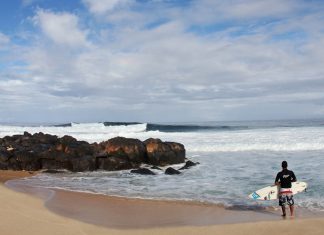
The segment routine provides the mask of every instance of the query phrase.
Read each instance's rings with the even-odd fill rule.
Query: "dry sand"
[[[198,222],[206,213],[209,215],[210,208],[199,205],[187,205],[179,203],[156,202],[150,201],[146,204],[140,204],[144,207],[140,214],[138,207],[133,205],[139,202],[125,199],[117,199],[93,195],[64,192],[59,192],[48,205],[50,211],[46,208],[42,199],[23,193],[12,191],[2,184],[0,184],[0,235],[36,235],[40,234],[55,235],[85,235],[118,234],[122,235],[131,234],[148,234],[175,234],[179,235],[184,234],[188,235],[195,234],[210,234],[243,235],[252,234],[269,235],[282,233],[298,235],[305,234],[324,234],[324,218],[299,219],[301,218],[292,219],[258,222],[248,223],[228,224],[224,224],[200,226],[183,226],[169,227],[172,223],[149,228],[159,218],[163,218],[164,210],[169,209],[169,215],[173,215],[172,219],[182,219],[179,214],[175,217],[176,211],[180,210],[184,218],[191,218],[192,224],[202,224]],[[116,222],[126,220],[124,215],[121,211],[127,211],[128,208],[131,216],[146,218],[150,213],[155,220],[144,223],[147,228],[134,229],[129,227],[115,228],[108,228],[103,226],[109,226],[109,223],[102,223],[103,217],[98,225],[91,224],[95,218],[99,218],[98,215],[107,216],[103,211],[111,209],[116,216],[106,217],[107,221],[112,220]],[[27,172],[21,173],[2,171],[0,174],[0,179],[6,180],[31,175]],[[56,210],[62,214],[62,204],[70,218],[51,212]],[[91,207],[94,207],[87,218],[87,219],[77,217],[84,216],[84,207],[89,211]],[[100,212],[96,213],[98,207],[94,206],[95,204],[100,205],[105,209]],[[220,209],[214,215],[222,217],[224,211]],[[226,216],[238,218],[236,214],[227,214]],[[110,204],[104,206],[107,200],[112,200]],[[247,213],[237,211],[233,213]],[[120,225],[125,222],[119,222]],[[87,223],[82,221],[92,222]]]

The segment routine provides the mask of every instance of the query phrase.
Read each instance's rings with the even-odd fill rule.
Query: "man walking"
[[[286,161],[282,161],[282,171],[278,172],[278,173],[275,180],[275,184],[279,186],[280,186],[279,195],[279,206],[281,206],[282,210],[282,216],[285,217],[286,215],[286,205],[289,205],[290,211],[290,215],[294,217],[294,201],[292,191],[291,192],[292,182],[293,182],[297,181],[296,177],[293,171],[291,171],[287,169],[288,165]]]

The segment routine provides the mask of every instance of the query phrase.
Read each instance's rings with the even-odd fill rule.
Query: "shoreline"
[[[1,203],[0,208],[0,223],[1,231],[7,235],[15,235],[19,234],[30,235],[41,235],[45,234],[52,235],[75,235],[79,234],[90,235],[104,235],[108,234],[117,235],[149,235],[153,234],[164,235],[170,234],[185,235],[203,234],[210,235],[219,235],[223,234],[232,235],[248,235],[252,234],[269,235],[276,233],[281,233],[299,235],[305,234],[312,235],[319,235],[323,233],[324,227],[324,218],[304,218],[271,220],[267,221],[252,222],[229,224],[205,225],[198,226],[190,225],[168,226],[170,225],[145,228],[109,228],[84,222],[74,218],[62,216],[47,209],[42,199],[25,193],[16,192],[6,187],[0,183],[0,200],[7,203]],[[57,193],[66,200],[70,200],[74,197],[67,197],[66,192],[62,193]],[[127,200],[123,199],[120,205],[125,206]],[[120,211],[119,204],[115,204],[116,209]],[[99,200],[98,205],[103,205]],[[151,210],[151,214],[157,213]],[[74,194],[86,196],[79,193]],[[73,203],[74,204],[76,198],[74,198]],[[142,216],[139,213],[137,217]],[[184,216],[193,216],[186,214]],[[4,173],[0,171],[0,175]],[[77,214],[77,211],[72,212]]]
[[[113,196],[84,192],[80,192],[65,190],[40,188],[22,185],[18,178],[31,176],[40,172],[8,172],[8,174],[0,172],[0,175],[7,175],[7,182],[4,184],[9,188],[16,191],[29,194],[43,200],[44,206],[50,211],[58,215],[91,224],[108,228],[125,229],[142,229],[168,227],[191,226],[206,226],[247,223],[251,223],[267,221],[281,221],[280,210],[261,208],[259,210],[247,209],[237,207],[229,208],[220,205],[188,201],[164,200],[129,198],[125,197]],[[314,218],[319,216],[324,218],[323,214],[315,213],[298,207],[296,210],[295,220]],[[287,219],[291,219],[288,215]]]
[[[228,224],[252,222],[251,217],[256,221],[264,221],[281,220],[276,216],[270,212],[231,211],[219,206],[204,205],[196,203],[193,204],[185,202],[169,201],[161,201],[138,199],[121,198],[108,196],[74,192],[61,190],[55,190],[55,196],[50,200],[46,202],[46,208],[55,213],[89,223],[109,228],[126,229],[140,229],[169,227],[192,226],[207,226],[219,224]]]
[[[4,170],[0,170],[0,184],[5,184],[6,181],[22,178],[26,177],[30,177],[35,175],[39,173],[40,172],[34,171],[22,171]]]
[[[108,228],[125,229],[142,229],[166,227],[193,226],[204,226],[243,223],[266,221],[277,221],[283,219],[274,211],[262,210],[258,211],[244,210],[229,210],[222,206],[201,203],[197,202],[177,201],[171,201],[147,199],[139,199],[104,195],[55,189],[39,188],[21,185],[19,181],[12,180],[5,183],[8,188],[19,192],[28,194],[43,200],[45,207],[50,211],[61,216],[96,225]]]

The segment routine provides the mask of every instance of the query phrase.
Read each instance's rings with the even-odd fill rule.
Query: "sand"
[[[149,221],[144,224],[147,228],[136,228],[133,226],[113,226],[109,227],[109,223],[98,224],[93,224],[94,218],[99,218],[95,204],[102,205],[104,210],[112,210],[116,217],[111,216],[106,218],[108,220],[113,220],[122,224],[126,217],[120,212],[129,209],[131,216],[147,218],[150,213],[154,219],[160,218],[165,213],[164,209],[176,208],[175,210],[169,211],[169,215],[175,214],[175,211],[180,210],[184,218],[188,218],[192,217],[191,224],[202,224],[196,221],[207,213],[208,215],[210,208],[203,205],[197,205],[190,209],[194,205],[188,205],[180,203],[176,203],[158,202],[150,201],[146,204],[139,204],[143,207],[142,214],[134,204],[138,204],[140,202],[124,199],[116,199],[107,197],[99,196],[100,199],[95,195],[72,193],[61,191],[51,200],[47,202],[47,208],[42,199],[28,194],[14,191],[0,183],[0,234],[9,235],[16,235],[20,234],[31,235],[45,234],[52,235],[61,235],[70,234],[86,235],[117,234],[123,235],[130,234],[180,234],[184,234],[188,235],[195,234],[219,234],[234,235],[257,234],[266,235],[282,233],[299,235],[300,234],[324,234],[324,218],[318,218],[302,219],[298,218],[282,220],[282,219],[245,223],[192,226],[188,220],[188,225],[175,225],[171,223],[164,226],[160,225],[156,222]],[[84,215],[83,206],[88,209],[94,207],[93,211],[89,214],[90,221],[87,221],[83,218],[78,218],[79,214]],[[0,172],[0,179],[11,179],[16,177],[14,172]],[[66,213],[70,213],[69,217],[63,216],[62,208],[56,208],[59,213],[55,211],[55,207],[60,205],[65,207]],[[222,216],[224,213],[220,207],[215,216]],[[28,171],[27,174],[18,173],[17,177],[24,177],[29,175]],[[235,214],[228,214],[229,218],[238,216]],[[108,206],[104,206],[107,201],[112,200]],[[235,211],[235,213],[246,213],[243,211]],[[156,223],[155,228],[149,225]],[[178,213],[177,217],[181,220],[181,216]],[[156,213],[163,207],[162,212]],[[103,218],[108,214],[102,213]],[[272,214],[272,218],[279,214]],[[188,215],[188,211],[194,214]],[[67,207],[68,203],[73,206]],[[196,215],[192,212],[199,213]],[[171,221],[176,218],[172,217]]]
[[[37,174],[37,172],[21,171],[9,171],[11,170],[6,171],[0,170],[0,183],[3,183],[9,180],[20,178],[33,176],[33,175]]]

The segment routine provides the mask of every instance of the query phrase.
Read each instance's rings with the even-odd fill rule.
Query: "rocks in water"
[[[41,163],[40,161],[35,154],[35,152],[28,150],[20,149],[15,151],[13,157],[10,158],[8,162],[9,162],[9,164],[13,170],[22,170],[33,171],[37,170],[41,168]],[[37,159],[36,161],[34,160]]]
[[[109,155],[123,155],[123,154],[127,156],[130,162],[139,164],[145,162],[146,162],[146,148],[144,144],[144,143],[137,139],[126,138],[122,137],[116,137],[104,142],[102,142],[99,144],[103,150],[105,152]]]
[[[108,170],[110,171],[115,170],[129,169],[139,167],[140,164],[146,162],[146,149],[144,143],[139,140],[135,139],[120,137],[116,137],[107,141],[101,142],[97,147],[99,148],[100,152],[96,158],[97,169]]]
[[[156,166],[152,166],[151,169],[160,170],[162,171],[162,169]]]
[[[60,138],[52,138],[47,137],[50,142],[49,144],[43,144],[42,147],[44,151],[39,152],[38,156],[40,159],[41,169],[64,169],[76,172],[89,171],[95,170],[95,160],[93,156],[95,152],[94,148],[88,143],[84,141],[78,141],[74,138],[70,136],[64,136]]]
[[[170,175],[181,174],[181,172],[171,167],[170,167],[166,169],[165,174]]]
[[[185,149],[183,145],[178,143],[170,142],[163,142],[159,139],[155,139],[151,138],[144,141],[144,142],[146,146],[147,156],[147,161],[149,164],[163,166],[174,164],[176,164],[184,162],[185,156]]]
[[[132,163],[129,160],[127,156],[128,155],[121,154],[118,154],[114,155],[108,155],[104,157],[97,157],[96,160],[96,169],[101,170],[113,171],[118,170],[122,170],[134,168]],[[138,164],[133,164],[136,165]]]
[[[195,163],[189,160],[188,160],[183,167],[182,166],[179,170],[189,169],[190,167],[195,166],[201,163],[197,162]]]
[[[118,137],[99,143],[90,144],[84,141],[79,141],[72,137],[67,135],[60,138],[54,135],[44,134],[43,132],[31,134],[25,131],[23,135],[16,135],[0,138],[0,169],[9,170],[23,170],[34,171],[43,169],[54,170],[58,170],[62,169],[77,172],[85,171],[104,170],[112,171],[137,168],[144,163],[148,163],[157,166],[164,166],[184,162],[185,156],[185,150],[182,144],[170,142],[163,142],[158,139],[149,139],[144,142],[134,139]]]
[[[154,175],[156,174],[152,171],[146,168],[138,168],[140,169],[131,170],[131,173],[139,174],[144,175]]]
[[[92,171],[96,170],[96,164],[95,160],[92,156],[86,155],[81,157],[71,159],[71,164],[72,168],[71,171],[78,172],[88,171]]]

